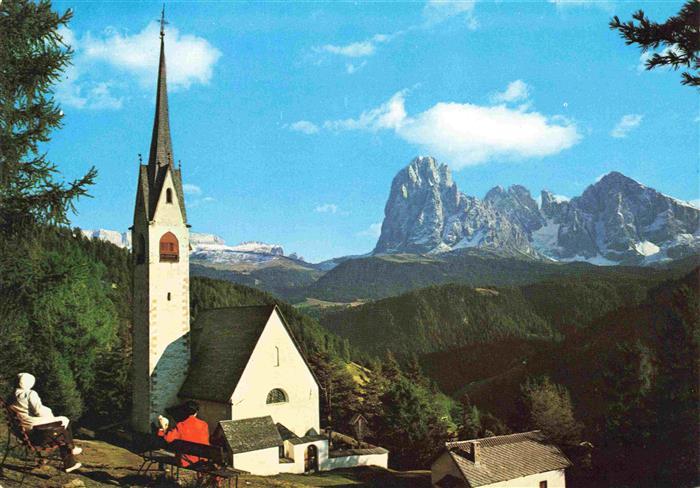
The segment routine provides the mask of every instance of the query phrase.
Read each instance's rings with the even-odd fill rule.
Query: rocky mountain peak
[[[524,229],[528,234],[542,227],[544,222],[536,201],[532,197],[529,190],[523,186],[519,185],[512,185],[506,191],[502,186],[497,186],[488,191],[483,201],[490,203],[496,210],[521,224]]]
[[[446,164],[439,164],[433,157],[417,157],[395,176],[390,194],[385,207],[385,216],[380,237],[373,253],[420,253],[446,251],[454,248],[475,247],[488,247],[517,252],[529,251],[527,237],[522,230],[511,225],[506,216],[501,214],[489,203],[460,193]]]
[[[431,157],[417,157],[395,176],[385,210],[385,217],[374,253],[414,253],[443,252],[464,248],[486,248],[507,253],[534,255],[556,260],[585,260],[598,264],[654,262],[700,251],[700,210],[680,201],[662,194],[618,172],[609,173],[587,188],[581,195],[570,200],[545,190],[541,194],[541,207],[532,197],[529,190],[520,184],[506,188],[497,186],[488,191],[483,200],[459,192],[448,167]]]

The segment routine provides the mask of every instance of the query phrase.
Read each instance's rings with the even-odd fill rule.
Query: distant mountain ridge
[[[224,239],[214,234],[191,232],[190,237],[191,252],[190,256],[192,260],[216,264],[237,264],[244,263],[257,264],[264,263],[279,258],[287,258],[297,261],[303,262],[303,257],[299,256],[294,253],[288,256],[285,255],[283,247],[277,244],[270,244],[257,241],[246,241],[234,246],[227,245]],[[131,235],[129,231],[121,233],[117,231],[104,229],[80,230],[85,237],[107,241],[121,248],[131,249]]]
[[[506,189],[499,186],[492,189],[481,199],[460,192],[453,180],[449,168],[430,157],[417,157],[395,176],[385,208],[385,215],[380,236],[372,254],[424,253],[440,253],[467,248],[483,249],[515,256],[520,255],[559,261],[588,261],[595,264],[644,264],[683,257],[700,251],[700,209],[649,188],[618,172],[609,173],[587,188],[581,196],[567,200],[545,190],[541,193],[541,206],[534,200],[527,188],[517,184]]]

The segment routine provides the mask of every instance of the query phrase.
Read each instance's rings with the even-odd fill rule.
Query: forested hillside
[[[519,286],[561,276],[569,276],[575,279],[582,274],[614,278],[618,277],[651,278],[656,274],[653,268],[617,266],[613,267],[600,267],[585,263],[556,263],[526,258],[508,257],[484,250],[475,251],[467,249],[441,254],[422,255],[410,254],[382,255],[345,260],[310,285],[282,291],[284,299],[294,302],[301,301],[308,297],[335,302],[352,302],[359,299],[379,299],[434,285],[457,283],[472,286]],[[697,256],[682,261],[697,261]]]
[[[466,384],[463,390],[475,405],[517,425],[519,415],[518,406],[523,384],[530,378],[547,376],[570,391],[576,418],[584,424],[580,439],[593,443],[589,484],[595,485],[624,486],[694,486],[699,482],[697,470],[700,404],[697,379],[700,355],[700,269],[696,269],[682,278],[661,283],[650,291],[647,298],[636,306],[623,307],[600,317],[586,329],[514,366],[482,381]]]
[[[382,354],[387,348],[399,355],[445,351],[470,344],[510,340],[558,341],[568,333],[586,325],[596,318],[619,307],[637,303],[644,298],[648,289],[667,277],[678,275],[682,269],[669,269],[617,268],[604,270],[584,268],[584,272],[551,278],[542,282],[516,287],[487,287],[476,288],[453,284],[432,287],[350,308],[330,311],[321,316],[321,323],[331,331],[349,339],[352,346],[368,354]]]

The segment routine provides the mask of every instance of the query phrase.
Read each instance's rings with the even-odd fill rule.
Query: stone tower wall
[[[134,403],[133,414],[134,428],[146,433],[159,414],[165,414],[165,408],[178,404],[177,395],[188,371],[190,355],[189,338],[190,323],[189,308],[189,230],[182,216],[170,172],[168,172],[153,219],[149,222],[134,223],[134,236],[143,229],[146,236],[146,264],[135,266],[134,279],[134,345],[133,352],[134,374]],[[175,262],[161,262],[160,257],[160,238],[169,231],[177,237],[179,248],[179,260]],[[167,188],[172,190],[172,203],[166,203]]]

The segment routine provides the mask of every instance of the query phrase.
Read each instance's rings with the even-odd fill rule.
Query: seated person
[[[182,421],[177,423],[176,427],[168,429],[168,420],[162,416],[158,417],[160,428],[157,434],[169,443],[179,439],[180,440],[202,444],[209,445],[209,431],[208,424],[197,417],[199,409],[199,405],[193,401],[189,401],[185,403],[185,407],[187,418]],[[189,455],[183,455],[179,461],[181,466],[186,467],[199,461],[200,457]]]
[[[81,453],[82,449],[74,445],[68,418],[63,416],[55,417],[51,409],[43,405],[37,392],[32,389],[36,381],[34,376],[28,373],[19,373],[17,385],[10,407],[17,415],[24,430],[33,444],[39,446],[45,446],[53,443],[59,446],[65,472],[71,472],[80,468],[82,464],[75,460],[74,456]],[[41,427],[56,422],[61,422],[59,426],[47,428]]]

